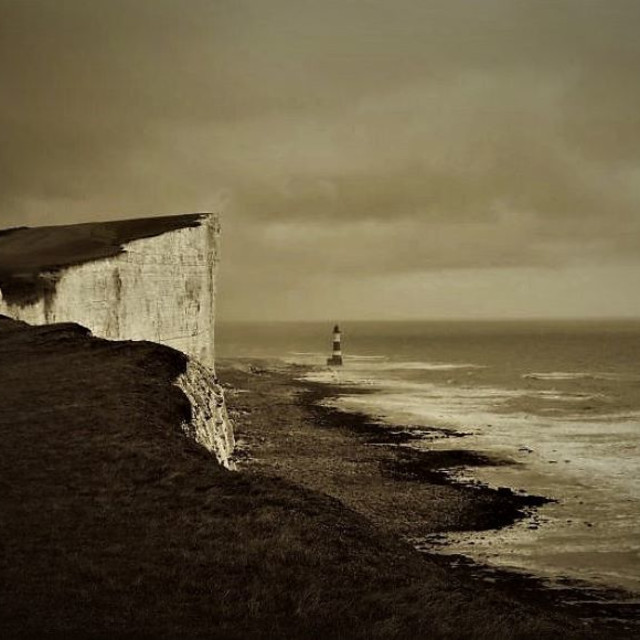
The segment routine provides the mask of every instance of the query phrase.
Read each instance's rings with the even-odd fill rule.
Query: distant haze
[[[0,0],[0,226],[55,224],[210,210],[222,211],[224,235],[219,307],[222,319],[344,319],[576,317],[640,316],[640,4],[637,0],[23,0]]]

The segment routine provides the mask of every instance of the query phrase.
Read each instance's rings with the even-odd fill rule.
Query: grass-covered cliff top
[[[220,468],[207,451],[187,439],[179,426],[191,411],[186,398],[172,382],[186,365],[183,354],[151,343],[111,342],[92,338],[78,325],[33,327],[0,317],[0,483],[2,516],[0,520],[0,638],[15,638],[362,638],[462,639],[593,637],[574,619],[522,604],[499,591],[457,581],[444,569],[377,528],[338,501],[276,477],[250,472],[233,473]]]
[[[0,230],[0,288],[6,300],[20,304],[22,300],[30,303],[47,292],[47,281],[38,276],[45,272],[116,255],[122,252],[127,243],[141,239],[156,236],[179,229],[198,226],[206,214],[191,214],[69,225],[37,227],[20,227],[12,229]]]

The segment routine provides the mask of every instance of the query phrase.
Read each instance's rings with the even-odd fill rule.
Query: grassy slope
[[[190,410],[184,395],[170,383],[185,366],[182,354],[150,343],[112,343],[87,337],[80,328],[69,326],[34,328],[0,319],[0,439],[1,544],[0,567],[0,637],[333,638],[522,638],[581,637],[575,623],[516,603],[487,587],[483,592],[451,580],[444,570],[377,529],[337,501],[279,479],[252,473],[232,473],[219,468],[207,452],[185,439],[179,426]]]

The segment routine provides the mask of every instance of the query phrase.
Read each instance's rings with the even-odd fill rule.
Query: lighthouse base
[[[343,364],[342,356],[335,356],[335,355],[330,358],[327,359],[327,365],[338,366],[342,366]]]

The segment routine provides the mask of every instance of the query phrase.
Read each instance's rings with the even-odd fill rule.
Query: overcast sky
[[[0,0],[0,226],[65,223],[206,210],[222,211],[224,231],[219,307],[223,319],[344,319],[640,316],[640,0],[35,0]]]

